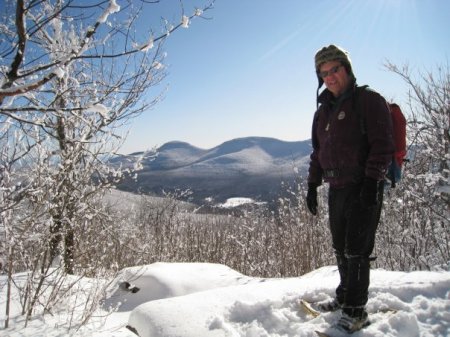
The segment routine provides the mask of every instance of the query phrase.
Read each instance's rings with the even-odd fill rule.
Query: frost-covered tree
[[[384,266],[402,270],[417,269],[429,269],[439,265],[446,265],[450,260],[450,180],[449,176],[450,154],[450,75],[448,67],[437,67],[434,71],[417,73],[412,71],[408,66],[399,67],[389,63],[387,69],[400,76],[407,84],[409,88],[407,105],[403,107],[408,114],[408,156],[410,160],[405,166],[402,180],[396,189],[390,191],[386,204],[386,226],[381,228],[383,241],[380,251]]]
[[[178,28],[187,28],[192,19],[203,16],[204,12],[212,7],[212,3],[205,0],[203,8],[191,8],[187,14],[186,5],[181,2],[174,21],[164,20],[149,22],[141,16],[159,5],[159,1],[103,0],[88,3],[80,0],[54,0],[50,1],[19,0],[4,2],[0,25],[0,213],[0,255],[2,267],[10,273],[28,269],[41,280],[35,286],[34,296],[30,291],[24,296],[24,310],[30,315],[50,267],[62,267],[62,273],[84,273],[90,266],[77,264],[84,251],[76,251],[88,226],[99,224],[99,230],[107,230],[100,226],[108,215],[98,201],[105,189],[131,169],[113,168],[105,163],[118,149],[124,140],[123,127],[134,117],[147,110],[159,101],[161,90],[158,86],[165,76],[163,42]]]

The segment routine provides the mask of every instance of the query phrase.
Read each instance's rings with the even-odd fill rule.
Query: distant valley
[[[136,179],[126,179],[119,184],[118,188],[125,191],[138,192],[160,196],[165,192],[188,189],[192,191],[192,201],[198,204],[203,204],[207,202],[224,202],[227,198],[240,197],[245,197],[260,201],[272,201],[280,192],[281,182],[292,182],[300,177],[304,177],[307,171],[311,149],[311,141],[287,142],[271,138],[259,137],[248,137],[244,138],[233,139],[211,149],[201,149],[184,142],[175,141],[167,143],[158,148],[156,154],[136,153],[119,156],[111,162],[115,165],[121,165],[125,167],[132,167],[137,159],[141,156],[143,168],[139,171]]]

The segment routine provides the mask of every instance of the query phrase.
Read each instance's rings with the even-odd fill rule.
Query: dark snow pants
[[[379,190],[379,201],[378,205],[370,207],[363,207],[360,202],[360,193],[362,185],[353,185],[342,188],[334,188],[330,187],[329,194],[329,217],[333,246],[335,251],[340,278],[340,283],[336,290],[336,295],[337,299],[343,306],[343,310],[352,315],[354,309],[355,313],[363,309],[368,299],[368,290],[370,279],[370,256],[374,248],[375,236],[380,218],[382,203],[383,187],[383,183],[380,183]]]

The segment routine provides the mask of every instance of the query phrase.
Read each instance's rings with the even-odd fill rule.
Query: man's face
[[[344,66],[338,61],[329,61],[321,65],[319,69],[319,76],[323,79],[325,84],[327,88],[336,98],[346,91],[350,81],[350,77],[347,72]]]

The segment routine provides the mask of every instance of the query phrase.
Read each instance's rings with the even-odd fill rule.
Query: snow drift
[[[89,323],[75,332],[62,329],[56,318],[64,318],[60,312],[30,321],[26,329],[20,323],[19,312],[14,313],[12,326],[6,330],[0,330],[0,335],[10,337],[49,336],[136,337],[127,325],[143,337],[303,337],[316,337],[315,330],[324,330],[339,318],[338,313],[329,313],[313,318],[299,307],[299,300],[318,301],[331,298],[338,281],[338,272],[335,266],[324,267],[297,278],[275,278],[269,279],[248,277],[223,265],[202,263],[156,263],[151,265],[124,269],[112,282],[101,309]],[[393,272],[377,269],[372,271],[368,309],[372,324],[363,330],[353,334],[352,337],[377,337],[386,336],[423,337],[440,336],[445,337],[450,335],[450,271],[438,271]],[[3,313],[5,294],[5,278],[2,274],[0,278],[0,303]],[[133,289],[140,288],[136,293],[121,286],[127,281]],[[114,313],[107,315],[110,307],[118,308]]]

